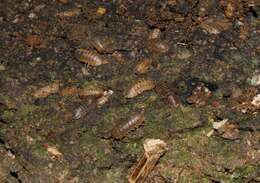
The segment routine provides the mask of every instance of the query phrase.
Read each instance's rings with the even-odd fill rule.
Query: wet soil
[[[128,182],[127,178],[144,152],[143,145],[144,140],[150,138],[161,139],[167,143],[168,150],[146,179],[146,183],[197,182],[260,182],[260,98],[260,54],[260,28],[259,24],[260,4],[253,0],[164,0],[160,1],[152,0],[125,1],[117,0],[109,1],[73,0],[16,0],[12,1],[2,0],[0,6],[0,182],[13,183],[63,182],[74,183],[119,183]],[[130,130],[124,138],[114,140],[111,136],[111,131],[115,126],[126,123],[140,110],[144,111],[145,119],[142,125]],[[155,87],[142,85],[133,89],[137,81],[153,80]],[[134,97],[126,97],[126,93],[132,89],[140,94]],[[89,50],[88,56],[77,55],[78,50]],[[94,93],[101,90],[105,92],[103,96]],[[86,91],[83,97],[78,91]]]

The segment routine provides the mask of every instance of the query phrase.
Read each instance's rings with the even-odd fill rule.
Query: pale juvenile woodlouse
[[[143,123],[145,119],[144,110],[141,111],[133,116],[130,120],[125,123],[121,124],[119,124],[115,125],[113,129],[111,131],[111,137],[115,139],[119,139],[119,140],[125,137],[131,131],[137,128]]]
[[[80,61],[88,65],[93,66],[99,66],[105,64],[106,64],[109,62],[100,55],[96,52],[91,50],[85,49],[77,49],[75,53],[76,58]]]
[[[161,33],[160,29],[156,28],[152,30],[149,34],[148,40],[149,39],[159,39],[161,34]]]
[[[129,90],[126,93],[125,97],[128,98],[132,98],[140,94],[145,91],[152,90],[155,86],[155,84],[153,80],[149,79],[141,79],[139,80],[131,86]]]
[[[115,93],[111,90],[106,91],[104,93],[102,97],[101,95],[101,97],[97,99],[97,107],[101,107],[109,100],[110,96],[112,96],[113,93]]]

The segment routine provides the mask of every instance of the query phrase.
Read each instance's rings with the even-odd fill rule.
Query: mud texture
[[[160,138],[168,144],[168,150],[155,167],[146,180],[147,183],[194,183],[229,183],[260,182],[260,176],[260,49],[260,4],[255,0],[117,0],[110,1],[75,0],[1,0],[0,5],[0,164],[0,182],[9,183],[124,183],[143,152],[143,141],[148,138]],[[127,128],[127,134],[123,138],[115,139],[111,136],[111,130],[117,126]],[[140,111],[144,111],[144,122],[134,126],[130,120]],[[129,90],[136,93],[130,95]]]

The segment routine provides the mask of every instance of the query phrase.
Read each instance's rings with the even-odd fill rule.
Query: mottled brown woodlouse
[[[160,54],[165,53],[169,51],[169,47],[167,42],[159,39],[150,39],[152,40],[148,40],[148,49],[150,52]]]
[[[137,128],[143,123],[145,119],[144,110],[141,111],[133,116],[130,120],[125,123],[121,124],[119,124],[115,125],[113,129],[111,130],[111,134],[112,138],[116,139],[120,139],[119,140],[125,137],[131,131]]]
[[[156,83],[155,91],[166,103],[173,107],[175,107],[179,106],[181,102],[180,103],[180,98],[172,91],[166,83],[158,83],[157,85]]]
[[[78,91],[78,88],[74,87],[67,87],[65,88],[64,88],[58,93],[62,96],[70,96],[77,95]]]
[[[91,44],[99,53],[113,53],[114,49],[113,51],[113,40],[110,38],[109,38],[96,37],[92,39]]]
[[[90,96],[94,96],[98,97],[104,95],[104,90],[102,89],[80,89],[78,93],[79,97],[82,98]]]
[[[100,39],[96,38],[94,38],[91,43],[94,48],[100,53],[103,53],[105,50],[105,48]]]
[[[58,82],[54,82],[54,83],[47,85],[41,88],[40,88],[33,93],[33,96],[37,98],[44,98],[50,95],[58,92],[61,84]]]
[[[152,90],[155,86],[155,84],[153,80],[149,79],[141,79],[139,80],[131,86],[129,90],[126,93],[125,97],[128,98],[132,98],[144,92],[145,91]]]
[[[109,62],[100,55],[96,52],[91,50],[85,49],[77,49],[75,53],[76,58],[79,60],[79,61],[91,66],[99,66],[105,64],[106,64]]]
[[[152,60],[147,58],[140,60],[140,62],[136,65],[135,69],[135,73],[138,74],[143,74],[147,72],[150,67],[152,63]]]

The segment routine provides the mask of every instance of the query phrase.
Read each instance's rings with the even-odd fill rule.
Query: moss
[[[170,118],[169,118],[172,124],[176,128],[183,128],[183,129],[187,128],[191,128],[197,124],[200,120],[200,110],[196,108],[186,107],[178,107],[180,108],[176,108],[174,113],[172,113]]]
[[[93,171],[99,173],[95,173],[95,175],[87,178],[87,182],[104,183],[102,182],[111,183],[127,183],[126,174],[127,173],[123,172],[121,168],[106,169],[101,171],[97,169],[93,168]]]
[[[80,147],[84,153],[89,154],[98,164],[102,164],[105,163],[110,160],[111,154],[112,151],[110,146],[106,140],[103,140],[95,136],[91,131],[87,131],[87,132],[83,134],[83,136],[79,139],[80,143]]]
[[[92,80],[88,81],[85,81],[85,82],[81,84],[81,87],[85,89],[96,89],[103,88],[103,82],[96,80]]]
[[[180,178],[178,182],[181,183],[191,183],[189,182],[196,183],[211,183],[212,181],[204,177],[201,177],[201,175],[194,173],[193,174],[182,176]]]
[[[232,174],[231,179],[232,182],[242,182],[240,183],[244,182],[244,179],[249,178],[255,176],[255,175],[260,173],[260,169],[259,171],[260,166],[258,165],[259,166],[247,165],[249,166],[245,166],[238,168],[236,168]]]
[[[5,110],[5,112],[4,110],[1,116],[1,117],[3,120],[4,121],[11,121],[14,116],[14,112],[10,110]]]
[[[191,152],[187,149],[185,142],[186,141],[174,140],[172,142],[168,142],[168,146],[171,147],[165,155],[164,158],[165,159],[172,162],[175,166],[180,166],[189,165],[191,166],[195,164],[193,163],[197,163],[196,162],[193,157]]]
[[[120,182],[121,183],[127,182],[125,175],[125,171],[124,173],[121,168],[114,168],[116,169],[111,169],[106,172],[105,182],[110,183]]]
[[[120,151],[121,151],[127,154],[135,155],[139,157],[143,152],[143,144],[142,140],[130,140],[132,141],[128,141],[127,143],[122,143],[119,145]]]
[[[20,114],[22,118],[28,118],[30,115],[35,114],[35,113],[38,108],[38,106],[34,105],[33,105],[27,104],[29,105],[25,105],[21,107],[21,109]]]
[[[119,117],[116,115],[121,111],[117,111],[117,108],[112,108],[108,110],[103,113],[101,118],[100,119],[97,123],[95,132],[96,134],[101,133],[107,132],[112,129],[115,124],[118,123]],[[127,109],[126,107],[125,110]]]
[[[149,106],[153,104],[153,102],[157,100],[158,98],[158,97],[155,93],[151,92],[146,92],[146,95],[141,95],[137,96],[136,101],[137,99],[137,102],[133,104],[134,105],[130,108],[139,109],[145,109],[149,107]]]
[[[4,41],[0,41],[0,47],[1,49],[6,47],[5,42]]]
[[[47,152],[46,148],[44,148],[42,144],[35,144],[33,147],[33,153],[34,151],[36,155],[43,157],[43,156],[47,156],[48,152]]]
[[[166,132],[170,129],[179,129],[177,130],[184,129],[193,128],[200,124],[201,122],[201,111],[198,109],[193,108],[189,107],[180,107],[173,109],[166,105],[161,105],[163,106],[158,106],[154,109],[149,111],[146,116],[145,132],[148,134],[158,137],[158,138],[163,137],[167,134]]]
[[[48,76],[48,80],[51,82],[55,82],[57,79],[57,72],[49,72]]]
[[[3,128],[0,128],[0,135],[5,135],[7,133],[7,129]]]

